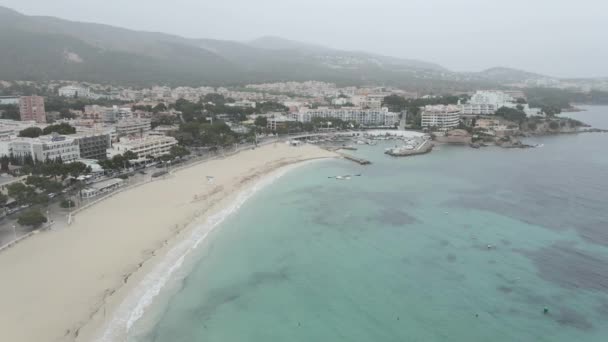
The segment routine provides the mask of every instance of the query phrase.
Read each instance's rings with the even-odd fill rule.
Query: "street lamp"
[[[17,240],[16,225],[13,224],[12,227],[14,236],[14,240]]]

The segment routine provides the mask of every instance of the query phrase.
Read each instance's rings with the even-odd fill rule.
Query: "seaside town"
[[[219,1],[46,1],[3,0],[0,9],[0,342],[385,341],[606,341],[608,334],[608,153],[608,49],[605,44],[607,2],[461,1]]]
[[[503,90],[486,90],[448,95],[419,94],[391,87],[342,87],[319,81],[254,84],[238,88],[214,87],[157,87],[136,89],[70,82],[53,82],[43,83],[2,81],[2,91],[13,95],[0,95],[0,154],[2,177],[3,227],[0,242],[7,244],[34,229],[56,223],[69,224],[71,211],[95,201],[123,187],[164,175],[170,166],[280,139],[289,141],[306,140],[361,163],[367,162],[343,153],[359,144],[373,144],[373,140],[390,138],[403,141],[385,152],[393,157],[429,153],[436,143],[462,144],[477,148],[493,144],[503,147],[532,147],[521,142],[519,138],[527,135],[578,132],[584,124],[574,120],[555,117],[562,109],[550,106],[532,107],[528,101],[525,89]],[[46,212],[29,207],[47,207]]]

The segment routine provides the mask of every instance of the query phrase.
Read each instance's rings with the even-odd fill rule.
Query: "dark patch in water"
[[[451,274],[444,277],[444,280],[451,281],[457,281],[461,282],[466,280],[467,279],[466,275],[462,274]]]
[[[509,314],[514,315],[519,315],[521,313],[520,310],[512,308],[511,307],[508,311]]]
[[[571,289],[580,289],[595,290],[608,293],[608,259],[597,256],[590,255],[585,251],[574,248],[570,244],[562,243],[556,243],[550,246],[542,248],[537,251],[519,251],[532,260],[536,267],[540,277],[548,281],[555,283],[564,288]]]
[[[447,240],[441,240],[440,243],[441,246],[444,247],[451,245],[449,244],[451,243]]]
[[[544,296],[533,293],[532,293],[528,291],[524,293],[523,292],[524,299],[526,303],[533,304],[540,306],[544,306],[551,301],[544,297]]]
[[[199,306],[188,317],[203,321],[207,320],[222,306],[236,301],[247,292],[259,287],[264,286],[268,284],[277,283],[290,280],[286,267],[275,272],[254,272],[246,279],[241,283],[237,283],[233,285],[211,290],[204,303]]]
[[[575,311],[571,309],[567,308],[560,308],[559,314],[557,315],[555,319],[560,325],[573,327],[582,330],[589,330],[593,328],[593,325],[586,318],[586,317]]]
[[[490,260],[489,259],[488,264],[492,264],[493,265],[497,263],[496,260]]]
[[[448,254],[446,258],[449,262],[454,262],[458,259],[457,258],[456,256],[452,254]]]
[[[603,301],[597,308],[596,306],[596,310],[599,314],[601,316],[608,318],[608,301]]]
[[[500,241],[502,241],[500,242],[506,246],[510,246],[511,244],[511,242],[510,241],[505,239],[501,239]]]
[[[513,288],[505,286],[499,286],[497,289],[501,292],[507,294],[509,294],[513,292]]]
[[[460,191],[456,198],[442,203],[443,206],[479,210],[491,212],[527,223],[555,230],[575,229],[580,237],[591,243],[608,246],[608,218],[602,205],[608,201],[601,191],[602,197],[593,197],[588,194],[583,194],[577,197],[572,194],[582,190],[575,187],[567,191],[556,186],[557,180],[546,180],[533,175],[534,184],[525,184],[525,182],[506,183],[511,189],[501,192],[499,197],[496,193],[496,189],[490,187],[476,189],[472,191]],[[555,208],[565,208],[559,213],[555,213]],[[599,179],[603,179],[604,175],[597,175]],[[522,175],[518,180],[524,179]],[[558,182],[563,184],[563,180]],[[542,184],[545,180],[547,184]]]
[[[401,210],[397,209],[382,209],[373,216],[369,217],[367,221],[377,222],[383,225],[387,225],[397,227],[412,224],[418,222],[418,220],[405,212]]]
[[[517,281],[517,280],[513,278],[509,278],[505,276],[501,273],[496,273],[495,275],[499,278],[504,282],[511,284],[515,284]]]

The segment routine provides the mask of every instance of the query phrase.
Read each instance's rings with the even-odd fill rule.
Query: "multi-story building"
[[[497,107],[493,104],[482,104],[468,103],[459,105],[461,110],[461,114],[464,116],[491,115],[495,114]]]
[[[296,119],[282,115],[274,115],[276,116],[269,117],[267,120],[267,128],[271,130],[271,131],[275,131],[279,129],[288,129],[290,123],[296,122]]]
[[[236,101],[232,103],[226,103],[225,105],[229,107],[233,107],[250,108],[256,108],[256,102],[254,101],[243,100],[241,101]]]
[[[459,106],[453,105],[428,105],[422,108],[421,121],[421,126],[425,128],[435,128],[439,130],[444,131],[458,127],[460,120],[460,110]]]
[[[78,142],[80,153],[80,158],[87,159],[93,159],[100,160],[106,158],[107,149],[111,147],[111,134],[108,132],[99,131],[95,132],[78,133],[74,136]]]
[[[116,134],[120,137],[125,136],[136,135],[143,136],[143,134],[151,130],[151,119],[126,119],[118,121],[115,126]]]
[[[59,160],[65,163],[74,162],[80,157],[80,152],[78,142],[76,139],[66,136],[53,134],[46,136],[42,136],[38,138],[17,138],[7,141],[10,145],[9,150],[12,155],[18,158],[23,158],[28,156],[32,157],[34,161]]]
[[[527,116],[538,115],[540,114],[540,109],[534,108],[530,108],[528,104],[519,104],[512,95],[521,95],[520,92],[485,91],[477,91],[466,104],[459,105],[461,110],[461,115],[466,116],[478,116],[491,115],[495,114],[497,110],[503,107],[512,108],[520,108]]]
[[[46,123],[46,115],[44,103],[44,98],[40,96],[25,96],[20,98],[20,106],[19,104],[21,121],[35,121],[38,123]]]
[[[178,142],[175,138],[167,136],[149,136],[137,139],[121,138],[119,142],[113,144],[112,148],[107,150],[107,157],[111,158],[116,155],[131,151],[137,154],[139,158],[146,158],[151,157],[155,158],[170,153],[171,147],[176,146]]]
[[[148,135],[155,136],[165,136],[170,134],[171,133],[176,132],[179,130],[179,126],[175,125],[160,125],[148,132]]]
[[[469,101],[469,103],[474,104],[489,104],[494,105],[497,109],[505,105],[505,104],[512,103],[516,102],[512,96],[500,91],[490,91],[485,90],[481,91],[478,91],[473,95]]]
[[[20,101],[18,96],[0,96],[0,105],[19,105],[19,103]]]
[[[91,97],[91,93],[89,88],[81,86],[69,85],[70,86],[65,86],[58,89],[58,92],[59,96],[66,97],[80,97],[87,98]]]
[[[133,114],[130,107],[121,107],[115,106],[111,107],[105,107],[94,105],[91,106],[85,106],[85,110],[84,115],[88,118],[94,119],[100,122],[109,123],[113,123],[118,121],[132,118]]]
[[[300,122],[309,122],[316,117],[326,119],[336,118],[345,121],[354,122],[366,126],[382,126],[391,127],[399,122],[399,113],[388,112],[388,108],[374,109],[363,109],[352,107],[332,108],[324,107],[320,107],[316,109],[303,109],[296,113],[291,114],[290,116]]]

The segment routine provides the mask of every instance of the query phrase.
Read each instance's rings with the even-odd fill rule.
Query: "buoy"
[[[488,244],[487,247],[488,249],[492,249],[494,247],[490,244]]]

